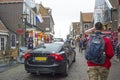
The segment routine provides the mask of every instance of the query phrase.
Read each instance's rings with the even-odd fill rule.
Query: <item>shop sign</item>
[[[16,33],[20,34],[24,34],[25,30],[24,32],[24,29],[20,28],[18,29],[16,29]]]

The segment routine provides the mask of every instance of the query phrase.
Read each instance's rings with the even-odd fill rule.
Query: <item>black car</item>
[[[69,75],[68,74],[69,67],[73,61],[74,63],[75,61],[76,53],[73,47],[66,45],[62,42],[60,44],[60,42],[58,43],[45,43],[35,48],[27,53],[26,52],[24,56],[25,60],[24,62],[25,70],[29,73],[34,74],[38,73],[36,74],[43,73],[50,73],[54,74],[57,73],[61,73],[65,76]]]

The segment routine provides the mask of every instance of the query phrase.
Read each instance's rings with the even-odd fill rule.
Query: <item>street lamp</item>
[[[24,26],[25,24],[25,47],[26,45],[26,29],[27,17],[28,14],[24,13],[23,15],[22,13],[22,17],[24,24],[25,22]]]

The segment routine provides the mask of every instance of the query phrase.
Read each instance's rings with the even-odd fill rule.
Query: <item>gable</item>
[[[0,19],[0,31],[7,32],[8,32],[8,30],[2,22]]]
[[[49,15],[48,12],[47,8],[45,8],[41,3],[40,5],[39,12],[40,12],[42,16],[48,16]]]
[[[93,14],[94,13],[82,13],[82,21],[85,22],[92,22]]]

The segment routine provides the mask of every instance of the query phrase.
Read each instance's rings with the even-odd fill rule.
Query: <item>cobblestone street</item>
[[[83,54],[81,54],[78,52],[78,48],[76,48],[77,52],[76,62],[71,65],[68,77],[63,77],[58,74],[54,75],[56,76],[46,75],[41,75],[37,76],[39,75],[33,76],[28,73],[26,73],[26,71],[24,69],[24,65],[22,64],[18,65],[18,66],[5,71],[1,73],[0,74],[0,80],[87,80],[87,79],[86,75],[87,76],[86,72],[87,66],[86,68],[85,60],[83,56]]]
[[[24,69],[24,65],[22,64],[20,64],[4,71],[5,72],[0,73],[0,80],[87,80],[87,72],[86,74],[87,67],[85,62],[84,55],[78,52],[78,48],[76,48],[77,53],[76,62],[72,64],[72,67],[71,65],[68,77],[62,77],[61,75],[57,74],[55,76],[42,74],[43,75],[37,75],[33,76],[28,73],[26,73],[26,71]],[[113,65],[110,71],[109,79],[107,80],[118,80],[120,79],[119,72],[120,74],[120,69],[119,65],[120,67],[120,62],[116,62],[115,60],[112,60],[112,63]]]

